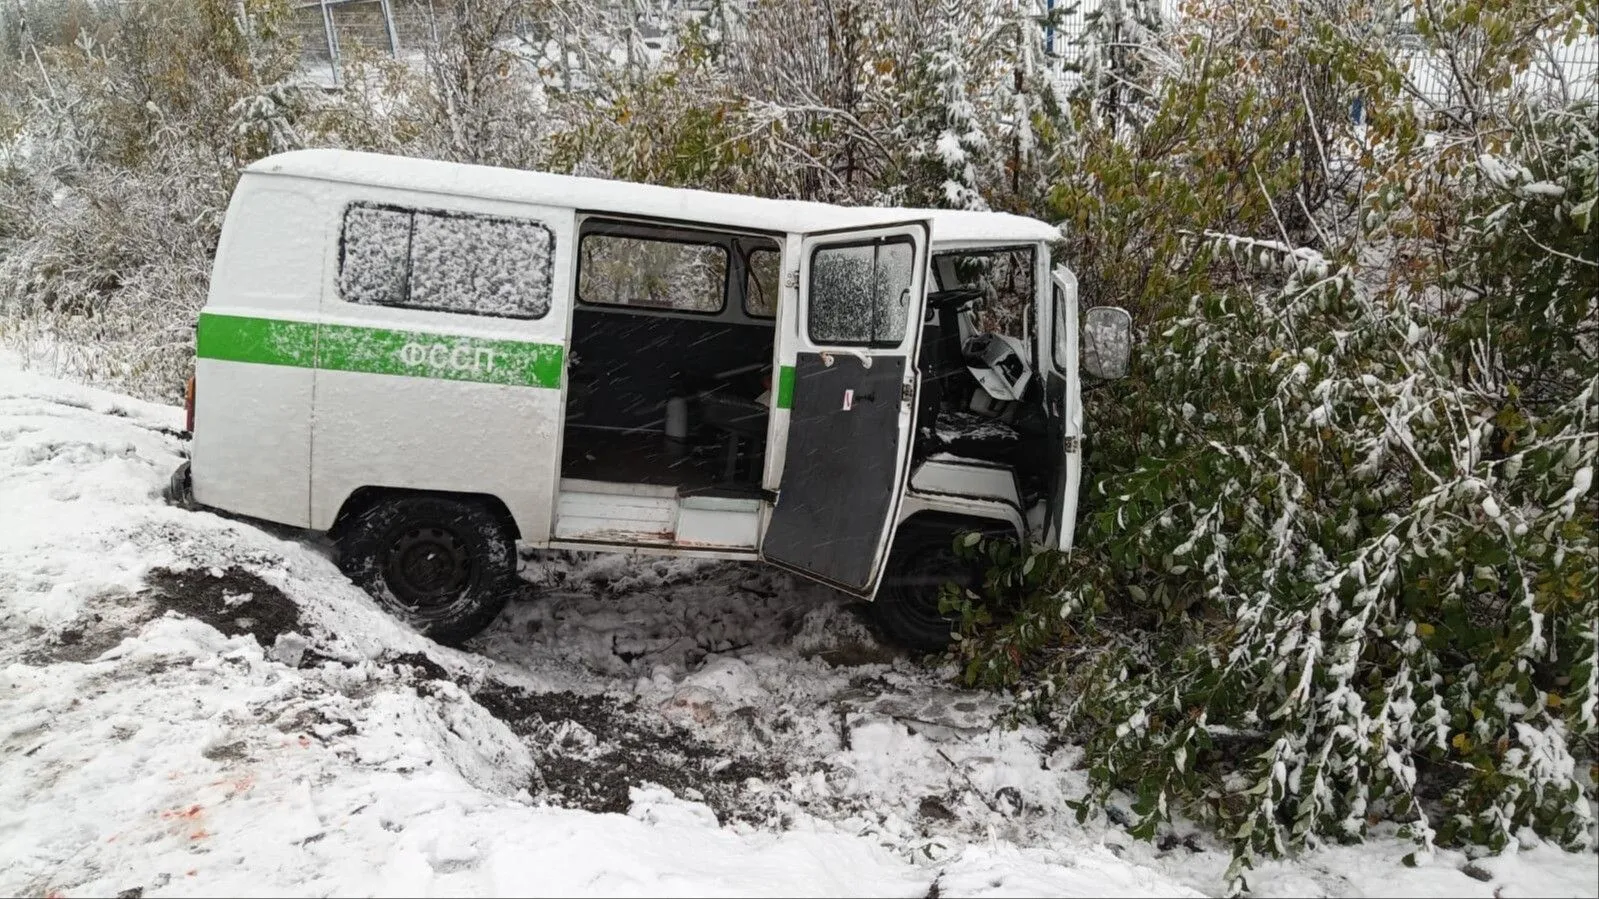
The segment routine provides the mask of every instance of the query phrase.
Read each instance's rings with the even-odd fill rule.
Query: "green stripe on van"
[[[558,389],[563,365],[563,348],[558,345],[340,325],[326,325],[210,313],[201,314],[197,338],[198,357],[239,362],[510,385]]]
[[[784,365],[780,367],[776,396],[776,408],[788,409],[792,408],[793,397],[795,385],[796,370],[794,366]]]
[[[243,317],[201,313],[195,342],[197,357],[219,360],[299,367],[314,368],[317,325],[303,322]]]
[[[333,370],[534,387],[559,388],[564,350],[558,345],[544,344],[364,328],[332,324],[322,326],[317,357],[318,368]]]

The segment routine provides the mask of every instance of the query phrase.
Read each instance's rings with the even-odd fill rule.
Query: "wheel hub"
[[[451,531],[435,527],[417,527],[402,533],[392,545],[385,566],[385,579],[397,599],[409,607],[420,610],[439,607],[455,600],[470,580],[471,568],[466,549]]]

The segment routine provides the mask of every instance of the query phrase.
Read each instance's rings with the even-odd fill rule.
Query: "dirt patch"
[[[148,587],[143,596],[158,606],[201,621],[229,636],[252,634],[264,648],[271,648],[280,634],[301,631],[301,620],[298,607],[280,590],[248,571],[238,567],[230,567],[215,575],[209,570],[174,571],[167,569],[155,569],[147,578]]]
[[[385,657],[384,661],[397,667],[403,666],[415,669],[421,679],[444,681],[453,681],[446,669],[423,652],[414,651],[407,653],[397,654]]]
[[[802,657],[823,662],[833,668],[856,668],[869,665],[890,664],[900,658],[906,657],[909,653],[888,645],[862,640],[851,640],[834,647],[802,653]]]
[[[476,701],[524,740],[533,751],[540,770],[531,790],[557,805],[597,812],[626,813],[631,805],[629,789],[649,783],[664,787],[683,798],[707,803],[723,824],[734,821],[762,824],[772,817],[767,803],[744,788],[750,777],[771,783],[785,778],[782,764],[730,754],[697,738],[690,732],[663,719],[640,712],[635,701],[566,692],[539,693],[494,682],[473,694]]]

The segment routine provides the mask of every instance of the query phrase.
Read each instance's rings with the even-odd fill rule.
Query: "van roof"
[[[805,201],[770,199],[662,186],[331,149],[299,150],[267,157],[250,165],[246,171],[429,192],[455,194],[690,222],[715,222],[732,228],[762,231],[811,232],[931,219],[935,243],[1012,243],[1059,239],[1061,231],[1043,221],[1005,213],[876,207],[851,207]]]

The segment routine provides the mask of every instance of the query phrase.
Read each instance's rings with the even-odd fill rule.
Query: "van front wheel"
[[[939,610],[939,593],[944,584],[953,583],[963,588],[975,587],[981,580],[981,570],[975,564],[959,558],[953,547],[957,529],[933,525],[921,526],[911,523],[902,528],[891,553],[877,597],[870,606],[871,616],[879,631],[891,641],[914,651],[933,653],[948,649],[957,621]]]
[[[384,608],[425,635],[443,644],[458,644],[481,632],[500,614],[510,594],[514,577],[514,539],[496,516],[482,504],[466,499],[438,496],[407,496],[381,500],[349,521],[338,540],[341,570]]]

